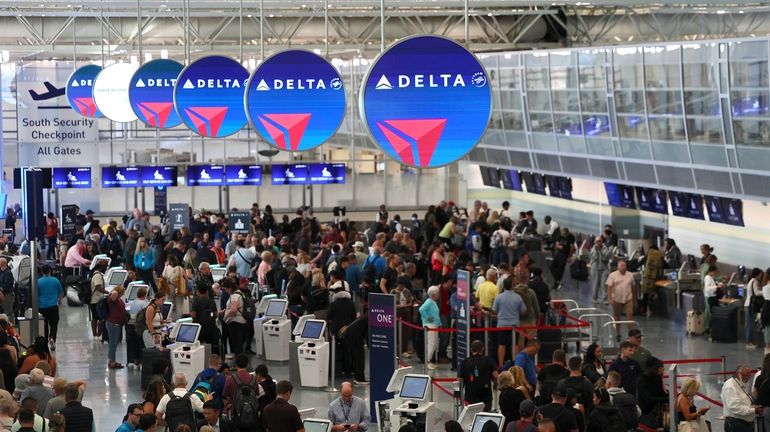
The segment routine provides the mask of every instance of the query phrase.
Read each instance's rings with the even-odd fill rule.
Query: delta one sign
[[[116,122],[124,123],[135,121],[137,117],[133,110],[129,101],[129,82],[139,66],[129,63],[115,63],[103,69],[97,76],[93,85],[93,99],[99,111],[107,118]]]
[[[102,69],[99,65],[87,65],[78,69],[71,74],[67,82],[66,89],[66,95],[69,105],[82,116],[90,118],[97,118],[102,116],[94,101],[93,92],[93,86],[97,76]]]
[[[482,65],[474,55],[453,41],[439,36],[426,35],[404,39],[391,46],[378,57],[365,76],[359,97],[360,114],[373,140],[386,153],[399,162],[413,167],[430,168],[446,165],[462,158],[476,146],[486,130],[491,114],[491,91],[488,77]]]
[[[247,122],[244,106],[245,87],[248,79],[248,71],[240,64],[231,58],[220,56],[208,56],[195,61],[185,68],[178,77],[174,90],[174,101],[177,112],[186,126],[203,137],[224,137],[237,133]]]
[[[181,120],[174,107],[174,87],[183,68],[183,65],[175,61],[167,59],[157,59],[146,63],[139,68],[131,79],[129,87],[129,95],[131,107],[140,120],[151,127],[160,128],[171,128],[180,124]]]
[[[313,53],[301,50],[290,50],[278,53],[268,58],[255,70],[248,83],[244,102],[247,114],[257,133],[271,145],[281,150],[300,151],[309,150],[322,144],[334,135],[341,124],[346,111],[346,101],[343,83],[336,69],[323,58]]]

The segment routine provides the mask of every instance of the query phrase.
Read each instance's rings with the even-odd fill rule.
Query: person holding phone
[[[353,385],[349,382],[342,382],[340,389],[340,397],[330,403],[328,413],[328,419],[333,423],[332,432],[349,431],[366,431],[370,422],[369,408],[362,398],[353,395]]]

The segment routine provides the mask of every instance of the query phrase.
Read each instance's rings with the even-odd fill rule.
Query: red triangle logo
[[[146,119],[148,124],[151,126],[163,128],[166,124],[168,118],[173,108],[173,102],[146,102],[138,104],[139,109]]]
[[[93,98],[87,97],[82,97],[78,98],[74,98],[74,102],[76,106],[79,113],[84,116],[89,117],[94,117],[96,114],[96,106]]]
[[[191,107],[184,110],[194,125],[197,131],[201,136],[216,137],[218,134],[219,129],[228,111],[228,107]]]
[[[287,149],[287,144],[286,139],[288,134],[289,149],[293,151],[297,150],[304,134],[307,126],[311,117],[310,113],[303,113],[299,114],[264,114],[259,117],[260,121],[274,141],[275,145],[282,149]]]
[[[378,126],[403,162],[407,164],[421,166],[428,166],[440,138],[446,125],[447,119],[419,119],[397,120],[387,120],[383,122],[377,122]],[[410,142],[395,132],[397,132],[410,138],[415,142]],[[416,154],[411,149],[416,146]],[[415,156],[418,160],[415,164]]]

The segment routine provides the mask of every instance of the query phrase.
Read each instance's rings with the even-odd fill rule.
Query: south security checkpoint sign
[[[304,50],[288,50],[270,56],[255,70],[248,83],[244,103],[249,119],[259,135],[274,147],[282,150],[297,151],[307,151],[322,144],[334,135],[342,123],[346,110],[346,100],[343,82],[338,72],[330,63],[320,56]]]
[[[422,35],[404,39],[391,46],[377,58],[364,79],[359,96],[360,114],[374,142],[386,153],[399,162],[413,167],[426,168],[440,167],[459,160],[472,150],[483,136],[491,116],[491,91],[488,76],[483,66],[473,54],[452,40],[434,35]]]
[[[187,127],[203,137],[225,137],[236,133],[246,125],[247,119],[244,107],[245,87],[249,78],[248,71],[239,63],[231,58],[220,56],[208,56],[199,59],[187,66],[178,77],[174,90],[174,102],[178,113]]]
[[[140,120],[151,127],[160,128],[172,128],[181,124],[181,119],[174,107],[174,87],[180,74],[184,67],[181,63],[168,59],[155,59],[144,64],[134,73],[129,86],[129,98],[131,107]]]
[[[67,81],[66,90],[67,101],[74,111],[85,117],[92,118],[102,117],[101,113],[98,109],[94,101],[93,92],[93,85],[96,79],[97,75],[101,72],[102,68],[96,65],[87,65],[76,70],[72,73]]]

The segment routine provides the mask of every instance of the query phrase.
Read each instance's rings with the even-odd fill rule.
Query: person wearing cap
[[[637,379],[637,395],[641,411],[643,416],[650,413],[658,412],[669,399],[668,391],[665,389],[663,381],[664,366],[662,361],[655,357],[649,357],[645,364],[645,372]]]
[[[636,360],[639,365],[645,365],[649,358],[653,357],[651,352],[647,349],[642,346],[643,335],[640,329],[631,329],[628,333],[627,341],[628,341],[636,345],[636,350],[633,356],[633,359]]]
[[[520,403],[519,410],[520,418],[514,422],[512,432],[521,432],[534,431],[536,427],[535,422],[535,416],[537,412],[537,408],[535,404],[532,400],[524,400]]]
[[[578,423],[573,412],[564,408],[567,401],[567,388],[562,384],[556,387],[552,393],[552,402],[538,407],[539,414],[545,419],[550,419],[555,423],[557,432],[579,432]]]
[[[360,269],[363,270],[363,266],[368,256],[364,251],[365,247],[364,243],[361,241],[356,241],[353,245],[354,254],[356,259],[355,261]]]

